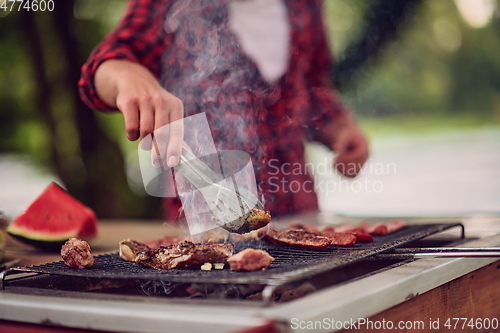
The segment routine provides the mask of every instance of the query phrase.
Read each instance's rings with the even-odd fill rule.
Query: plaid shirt
[[[284,0],[288,11],[291,37],[287,72],[276,83],[268,83],[261,76],[256,65],[241,49],[237,39],[228,26],[227,0],[131,0],[128,4],[126,14],[118,25],[91,54],[83,68],[79,86],[81,97],[91,108],[101,110],[113,110],[97,96],[93,80],[96,69],[104,61],[110,59],[124,59],[144,65],[159,79],[164,88],[183,100],[186,116],[206,111],[217,149],[236,149],[246,151],[252,156],[257,182],[266,206],[275,217],[319,209],[312,179],[305,170],[304,139],[310,139],[329,144],[321,134],[323,126],[344,112],[339,100],[330,83],[329,76],[332,63],[323,25],[320,0]],[[177,201],[167,198],[165,202],[168,219],[174,217],[178,211],[171,206]]]

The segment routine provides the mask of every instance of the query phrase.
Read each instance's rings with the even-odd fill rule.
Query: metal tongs
[[[437,247],[431,248],[396,248],[389,252],[376,255],[379,259],[411,259],[434,258],[470,258],[493,257],[500,257],[500,247]]]
[[[213,213],[213,219],[216,224],[229,231],[235,233],[245,233],[255,229],[255,225],[251,223],[248,219],[253,208],[264,209],[263,205],[256,196],[244,188],[238,186],[233,174],[226,178],[216,173],[187,149],[183,148],[178,166],[175,169],[200,191]]]

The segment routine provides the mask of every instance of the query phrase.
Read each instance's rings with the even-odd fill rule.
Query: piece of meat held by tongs
[[[230,232],[242,234],[259,229],[267,225],[271,219],[269,212],[265,211],[263,205],[256,196],[246,189],[237,185],[235,178],[231,175],[226,178],[217,174],[191,152],[183,148],[179,164],[176,168],[182,175],[200,191],[210,208],[213,214],[213,219],[216,224]]]

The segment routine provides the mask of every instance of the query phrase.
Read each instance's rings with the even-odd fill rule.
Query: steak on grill
[[[336,226],[332,226],[326,227],[323,231],[323,232],[327,232],[346,233],[354,235],[356,238],[356,242],[359,243],[368,243],[373,241],[374,239],[372,235],[364,231],[364,229],[360,228],[356,228],[350,224],[346,224],[344,225]]]
[[[394,220],[387,223],[379,223],[373,224],[363,223],[358,227],[366,232],[374,236],[381,236],[390,234],[395,232],[407,226],[406,222],[402,220]]]
[[[349,233],[342,233],[334,232],[322,231],[324,232],[320,232],[320,235],[326,237],[330,239],[330,245],[335,246],[343,246],[347,247],[352,246],[355,244],[357,239],[356,235]]]
[[[178,269],[195,268],[199,269],[204,263],[224,263],[233,253],[233,245],[229,243],[205,244],[195,244],[189,241],[185,241],[179,244],[161,247],[138,253],[135,262],[144,266],[160,269]]]
[[[259,234],[260,237],[269,241],[275,244],[281,245],[285,245],[301,247],[313,249],[322,249],[328,247],[331,243],[330,238],[323,236],[310,232],[303,230],[294,230],[278,231],[272,228],[267,231],[263,229]]]
[[[266,251],[248,248],[228,258],[227,261],[232,271],[253,271],[262,270],[268,268],[275,259],[266,252]]]

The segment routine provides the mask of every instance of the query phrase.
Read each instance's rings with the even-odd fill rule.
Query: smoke
[[[185,158],[194,159],[182,163],[175,170],[175,179],[178,193],[181,199],[187,224],[192,235],[207,231],[215,228],[222,223],[227,227],[226,223],[235,223],[238,218],[243,216],[257,204],[257,191],[253,165],[249,155],[242,151],[233,150],[229,151],[216,151],[205,113],[183,118],[185,130],[195,129],[195,142],[200,143],[196,147],[196,153],[190,158],[188,153],[183,154]],[[193,167],[207,176],[201,178],[199,173],[193,172]],[[245,207],[240,206],[243,200]]]
[[[174,183],[173,172],[175,176],[175,183],[177,192],[181,200],[185,218],[191,235],[198,234],[216,228],[220,225],[229,230],[238,230],[244,222],[246,215],[258,204],[256,185],[253,166],[250,156],[246,152],[235,150],[229,150],[217,151],[212,136],[205,112],[187,117],[159,128],[149,135],[142,139],[138,148],[140,159],[141,170],[146,191],[150,195],[162,197],[170,196],[168,189],[172,189]],[[180,163],[172,170],[165,164],[170,131],[170,126],[178,126],[181,121],[185,130],[189,130],[194,134],[186,141],[197,143],[195,150],[198,154],[193,154],[188,147],[184,147]]]
[[[228,13],[225,1],[213,0],[184,0],[174,2],[168,14],[165,23],[166,31],[175,35],[173,45],[169,46],[163,58],[162,84],[164,88],[180,98],[184,104],[186,116],[203,112],[207,113],[210,126],[218,149],[240,149],[252,154],[259,152],[257,129],[259,119],[258,110],[265,106],[256,101],[254,94],[266,93],[270,87],[262,81],[256,80],[258,73],[257,68],[241,49],[237,38],[229,29],[227,18]],[[258,82],[251,87],[244,82]]]
[[[206,112],[211,134],[214,140],[216,150],[241,150],[251,155],[257,177],[265,164],[265,154],[258,130],[263,119],[262,112],[272,100],[254,97],[267,95],[271,87],[259,75],[257,68],[251,59],[242,51],[238,40],[229,27],[227,1],[221,0],[181,0],[173,3],[168,12],[164,25],[166,33],[174,35],[172,44],[167,47],[162,59],[162,71],[161,82],[164,88],[182,100],[186,117]],[[206,146],[206,134],[201,134],[200,126],[185,126],[185,141],[196,156],[205,156],[214,153],[211,147]],[[190,205],[193,212],[198,211],[198,199],[192,198],[185,201],[184,210]],[[252,86],[243,83],[252,81]],[[255,177],[253,171],[249,179]],[[257,178],[258,189],[260,180]]]

